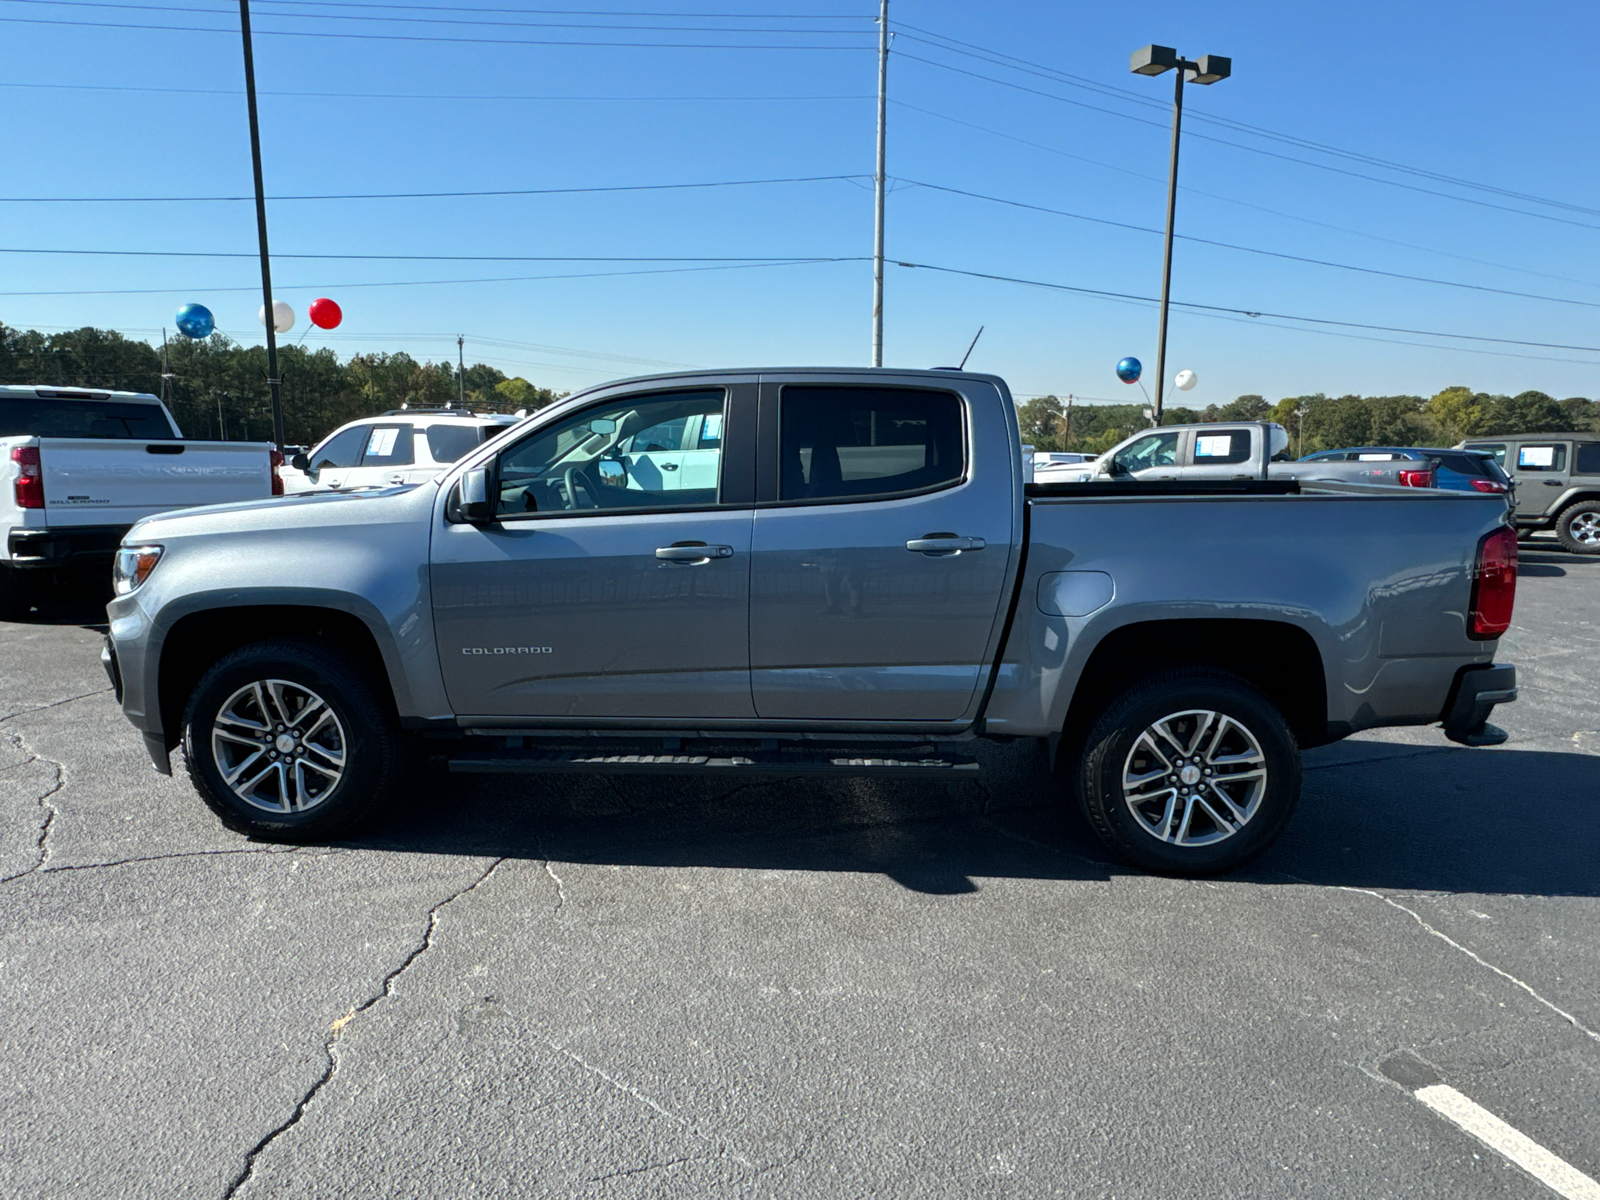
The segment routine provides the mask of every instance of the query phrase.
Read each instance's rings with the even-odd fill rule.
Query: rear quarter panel
[[[1504,502],[1492,496],[1421,492],[1411,494],[1158,498],[1030,499],[1028,561],[985,725],[992,734],[1048,735],[1061,732],[1075,686],[1095,647],[1112,631],[1137,623],[1181,619],[1250,619],[1286,623],[1307,632],[1318,648],[1324,666],[1328,719],[1354,728],[1435,721],[1459,666],[1492,660],[1496,642],[1474,641],[1466,635],[1472,573],[1478,540],[1503,520]],[[1111,577],[1110,599],[1095,611],[1069,617],[1046,614],[1038,600],[1042,577],[1058,571],[1100,571]]]

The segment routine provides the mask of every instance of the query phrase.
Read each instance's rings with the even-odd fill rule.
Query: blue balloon
[[[210,335],[215,328],[213,315],[210,310],[202,305],[190,303],[179,309],[176,315],[176,325],[179,332],[192,339],[202,339]]]
[[[1125,384],[1132,384],[1138,381],[1142,373],[1142,365],[1138,359],[1133,357],[1126,357],[1118,362],[1115,369],[1117,377]]]

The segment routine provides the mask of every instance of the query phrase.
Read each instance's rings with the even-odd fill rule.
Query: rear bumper
[[[1464,667],[1458,674],[1442,715],[1444,731],[1450,740],[1469,746],[1494,745],[1506,741],[1506,733],[1488,723],[1488,718],[1497,704],[1515,701],[1519,694],[1515,666],[1511,664],[1489,664]]]
[[[130,525],[38,529],[12,529],[7,539],[9,563],[13,568],[46,570],[68,567],[89,567],[102,566],[107,569]]]

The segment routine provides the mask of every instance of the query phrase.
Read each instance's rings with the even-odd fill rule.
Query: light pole
[[[1160,426],[1162,419],[1165,361],[1176,194],[1184,82],[1186,75],[1193,71],[1192,82],[1209,85],[1231,75],[1231,58],[1208,54],[1195,61],[1184,59],[1172,48],[1149,44],[1132,55],[1130,65],[1131,72],[1152,76],[1176,69],[1164,259],[1159,321],[1155,395],[1153,403],[1153,425]]]
[[[884,259],[884,236],[886,180],[886,120],[888,55],[890,40],[888,24],[888,0],[880,0],[877,129],[876,139],[875,198],[874,273],[872,332],[872,367],[882,367]]]

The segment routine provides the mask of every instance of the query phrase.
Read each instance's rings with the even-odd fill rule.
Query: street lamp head
[[[1130,69],[1133,73],[1154,76],[1179,66],[1179,56],[1174,48],[1155,45],[1148,45],[1133,53],[1130,62]]]
[[[1197,62],[1197,72],[1191,81],[1195,83],[1208,85],[1229,77],[1231,73],[1231,58],[1217,55],[1203,55]]]

